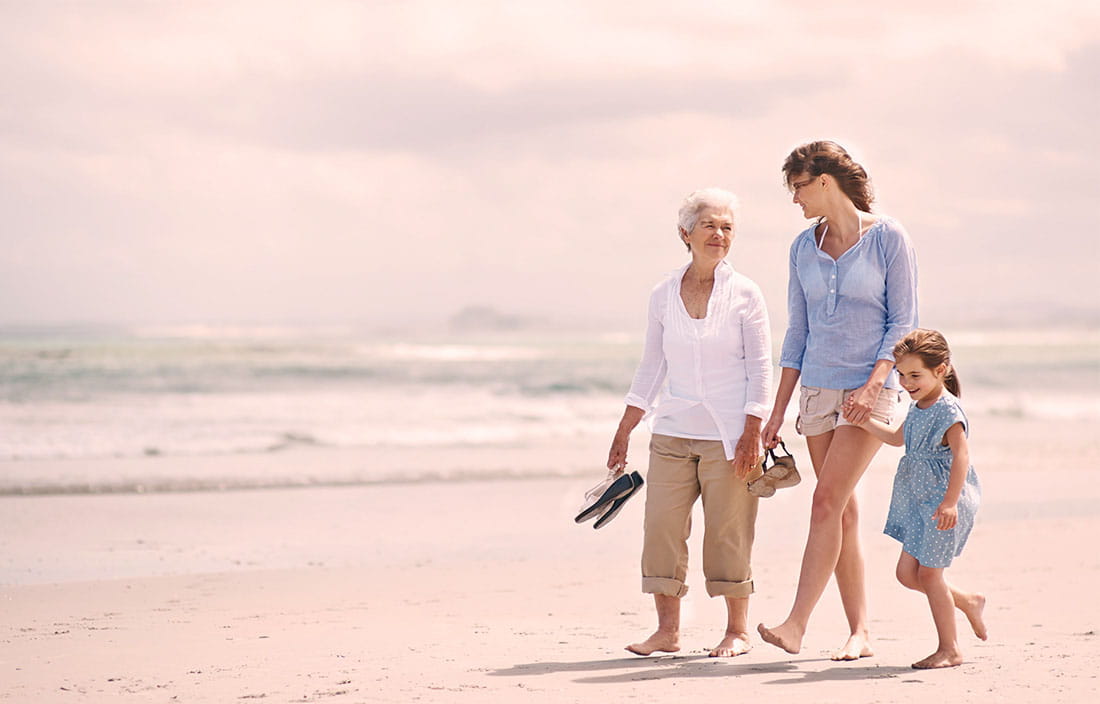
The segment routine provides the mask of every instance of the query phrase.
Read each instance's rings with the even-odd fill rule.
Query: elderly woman
[[[746,479],[761,454],[761,425],[766,414],[771,380],[770,334],[767,312],[759,287],[725,261],[735,233],[737,200],[732,193],[711,188],[690,193],[679,210],[679,236],[691,254],[691,261],[660,282],[650,295],[647,333],[643,355],[626,400],[627,405],[609,451],[608,468],[625,467],[630,433],[647,414],[655,418],[651,443],[642,558],[642,592],[654,594],[659,628],[646,640],[626,647],[637,655],[679,651],[679,602],[688,590],[685,584],[692,507],[702,494],[705,524],[703,567],[708,595],[725,597],[728,613],[725,635],[710,656],[736,656],[751,649],[747,629],[748,597],[754,591],[750,563],[758,499],[748,493]]]
[[[764,640],[791,653],[799,653],[808,621],[831,576],[835,575],[850,630],[848,641],[832,656],[834,660],[856,660],[873,654],[869,632],[855,488],[882,442],[860,426],[869,417],[889,424],[899,397],[899,383],[894,368],[893,347],[917,324],[916,258],[905,229],[893,218],[871,212],[872,194],[868,173],[839,145],[825,140],[802,145],[789,154],[782,169],[794,202],[814,224],[799,234],[790,247],[788,296],[789,322],[781,353],[781,375],[774,406],[762,436],[767,447],[777,444],[787,405],[801,381],[797,430],[805,436],[818,483],[814,493],[808,536],[795,601],[786,620],[773,628],[757,627]]]

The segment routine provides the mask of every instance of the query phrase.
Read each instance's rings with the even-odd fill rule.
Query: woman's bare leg
[[[811,614],[832,575],[840,566],[841,551],[845,546],[844,516],[855,488],[881,443],[867,432],[854,426],[842,426],[833,431],[818,476],[818,483],[814,493],[810,525],[795,602],[786,620],[775,628],[767,628],[760,624],[758,630],[764,640],[793,654],[798,653]],[[854,555],[848,555],[838,579],[846,609],[852,604],[855,611],[849,613],[849,624],[866,632],[865,600],[862,581],[862,563],[855,569],[852,562],[861,560],[857,541]],[[851,591],[854,579],[860,579],[858,590]],[[816,436],[812,439],[819,454],[821,446]]]
[[[626,646],[626,650],[635,654],[646,656],[658,651],[665,652],[676,652],[680,650],[679,641],[680,619],[680,598],[661,594],[654,594],[655,605],[658,617],[658,630],[644,641]]]
[[[873,655],[869,634],[864,564],[859,533],[859,515],[857,498],[853,492],[845,509],[842,519],[843,540],[839,559],[834,572],[850,630],[849,638],[841,649],[833,653],[832,660],[852,660]],[[830,432],[806,438],[816,476],[820,474],[820,470],[824,465],[834,432]]]
[[[746,653],[752,648],[749,640],[747,616],[749,599],[745,598],[725,597],[727,608],[727,624],[724,636],[721,642],[710,651],[710,657],[732,657]]]
[[[853,492],[842,515],[842,545],[835,571],[836,580],[850,631],[849,637],[843,646],[831,656],[833,660],[853,660],[874,655],[870,642],[864,561],[859,533],[859,516],[857,499]]]

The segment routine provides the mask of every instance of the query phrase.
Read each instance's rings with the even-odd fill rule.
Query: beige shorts
[[[680,597],[687,593],[688,539],[691,531],[692,507],[702,496],[704,527],[702,559],[707,591],[710,596],[748,597],[754,591],[750,564],[758,500],[748,492],[746,481],[736,477],[730,462],[726,458],[722,441],[690,439],[654,434],[651,439],[645,510],[644,541],[642,557],[642,592]]]
[[[801,386],[798,418],[796,422],[796,431],[805,436],[816,436],[846,425],[853,425],[843,417],[843,404],[856,389],[838,390],[806,386]],[[890,424],[900,399],[900,391],[896,389],[883,388],[871,412],[871,417],[886,424]]]

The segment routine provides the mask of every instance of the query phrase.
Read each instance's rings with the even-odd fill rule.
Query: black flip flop
[[[632,474],[636,473],[628,474],[624,473],[617,478],[612,483],[595,502],[581,511],[575,518],[575,523],[582,523],[600,514],[612,502],[635,490]]]
[[[608,510],[598,519],[594,525],[594,529],[598,529],[610,522],[621,510],[624,506],[627,500],[633,496],[644,483],[643,479],[637,471],[633,471],[629,476],[632,482],[632,487],[628,492],[619,498],[615,499]]]

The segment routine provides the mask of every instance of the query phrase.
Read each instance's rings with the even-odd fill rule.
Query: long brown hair
[[[944,385],[955,397],[961,397],[961,387],[955,368],[951,361],[950,351],[945,338],[940,332],[928,329],[915,329],[894,346],[893,353],[896,360],[907,355],[917,355],[927,369],[932,370],[942,364],[946,364],[947,371],[944,381]]]
[[[847,151],[840,145],[831,141],[824,140],[806,143],[796,148],[787,156],[782,168],[786,183],[789,187],[792,178],[806,172],[814,177],[826,174],[833,176],[844,194],[848,197],[859,210],[870,213],[874,195],[869,176],[863,166],[853,160]]]

